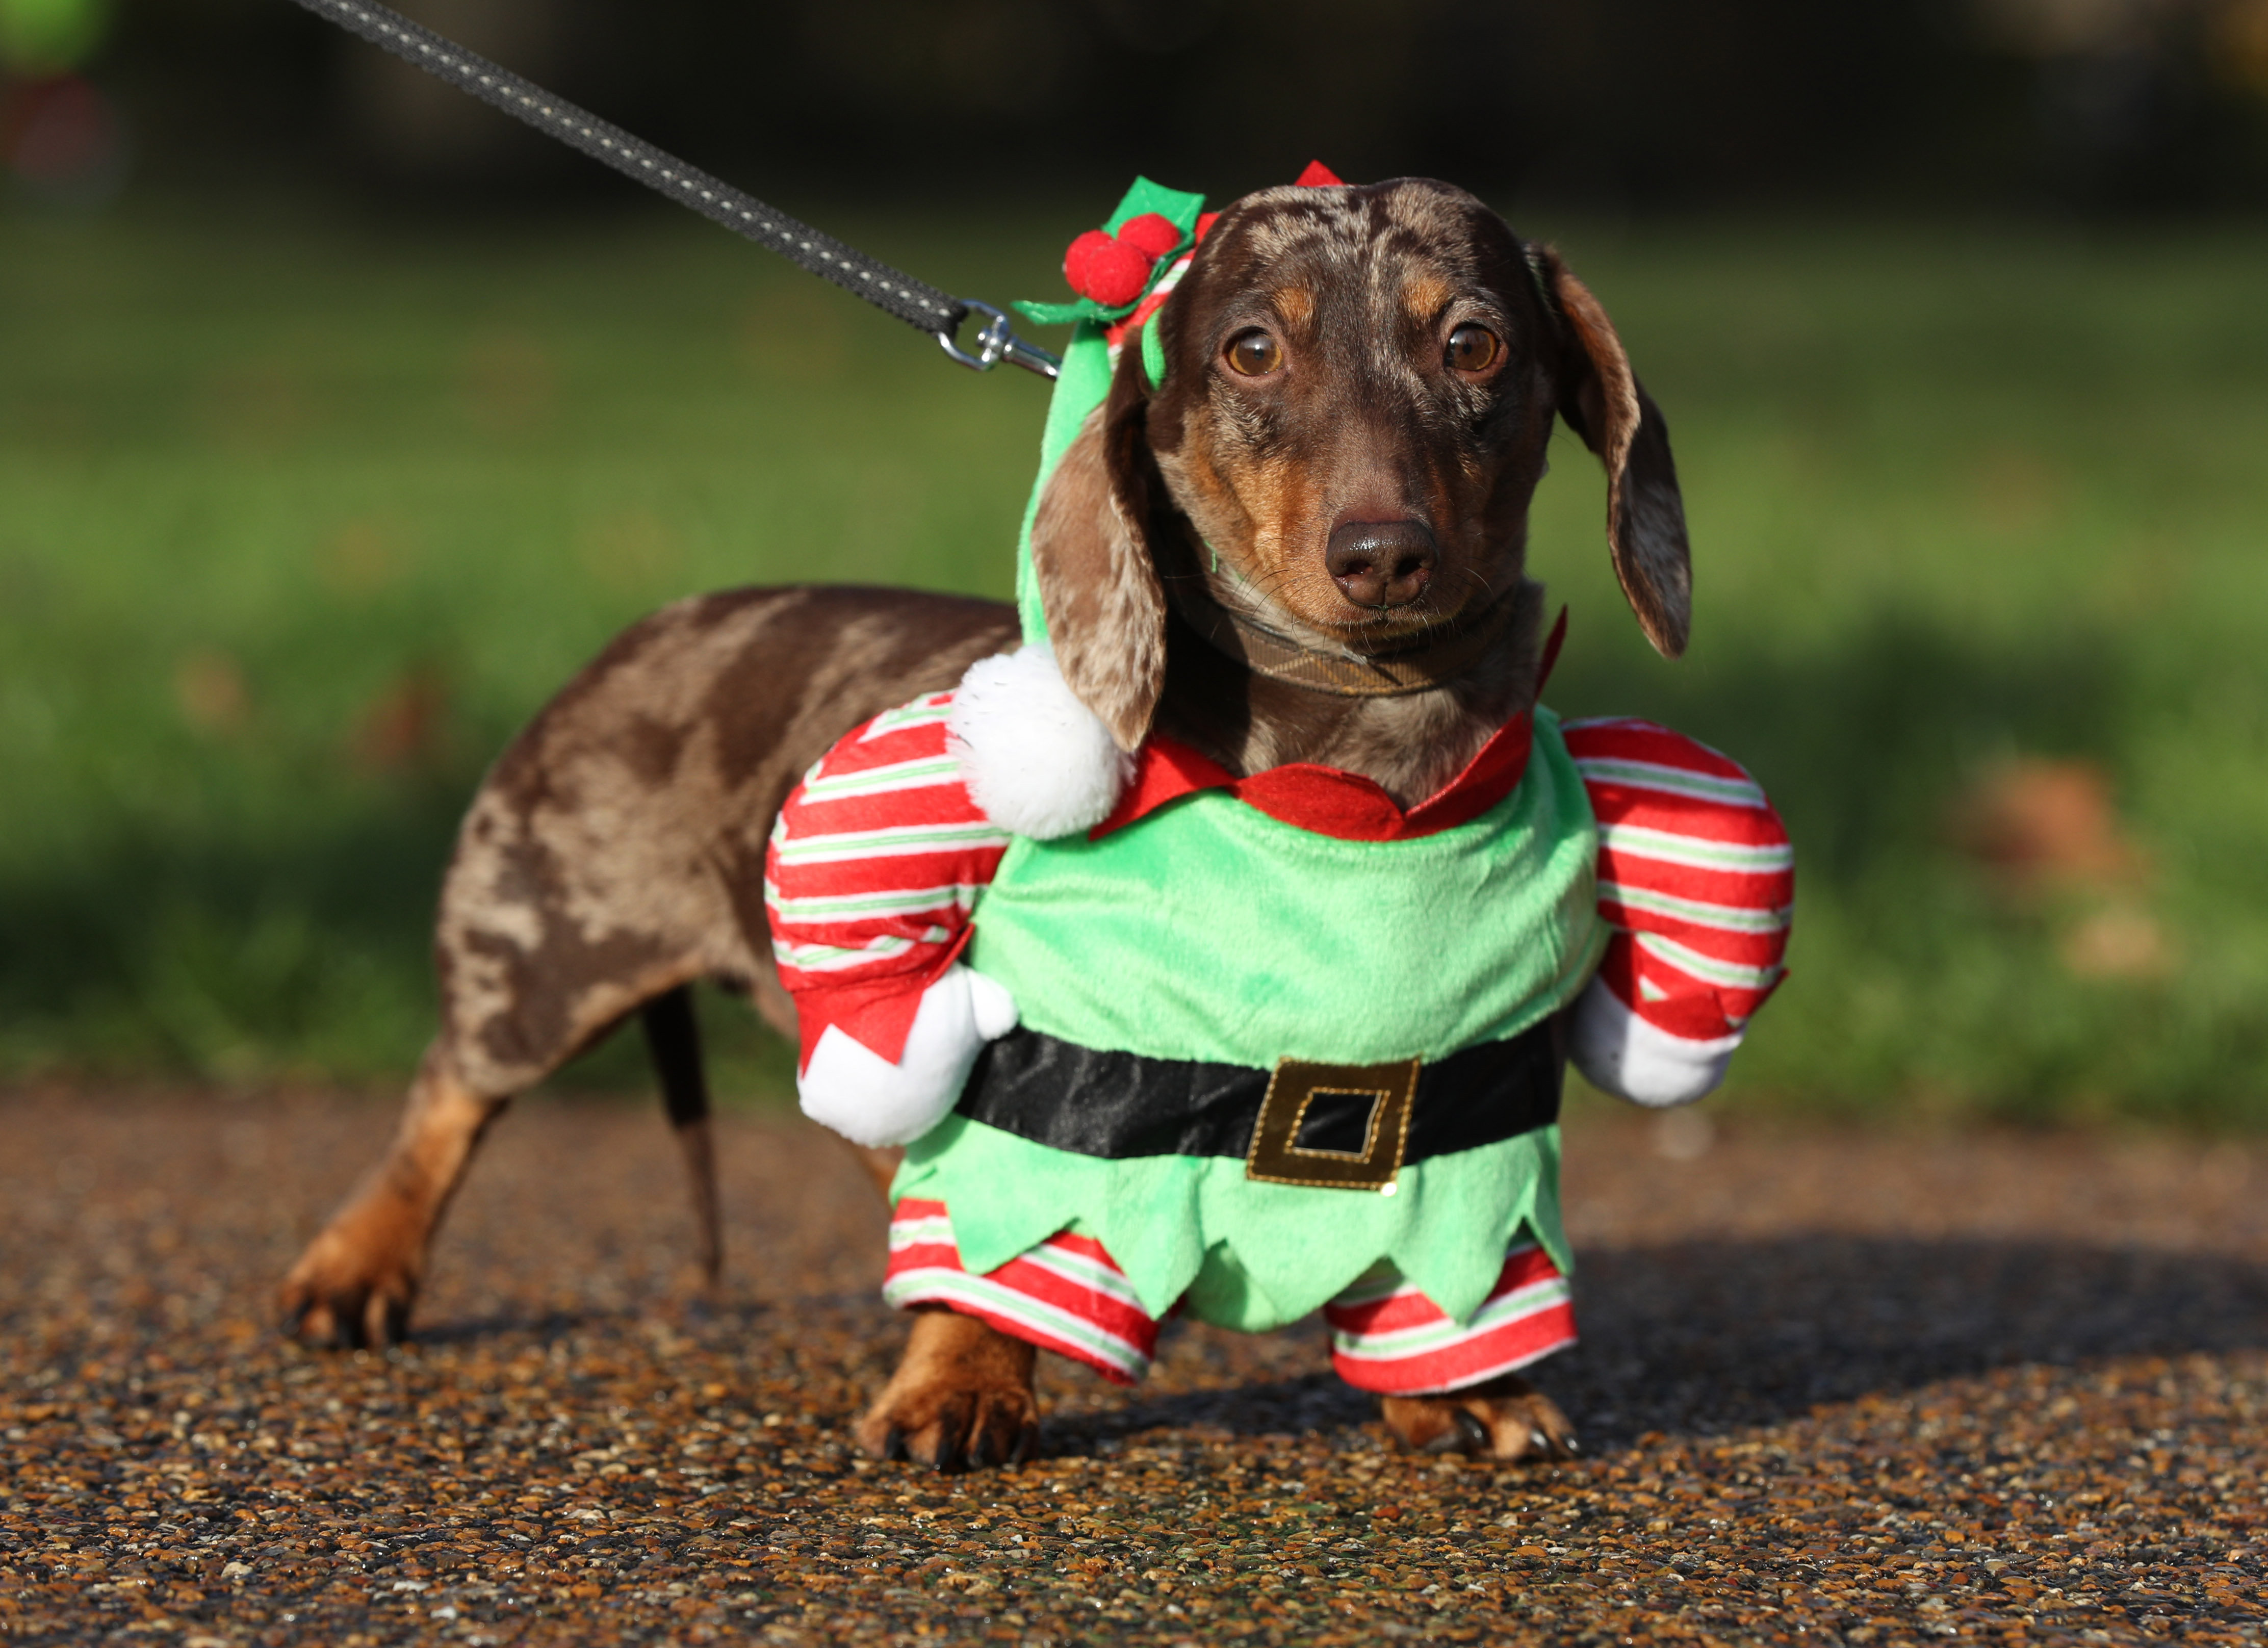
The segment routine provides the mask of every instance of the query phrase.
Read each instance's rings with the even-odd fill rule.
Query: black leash
[[[1059,369],[1059,357],[1017,336],[1002,310],[980,301],[958,298],[811,228],[372,0],[296,0],[305,8],[799,265],[938,339],[947,356],[973,369],[987,372],[1004,359],[1053,379]],[[954,339],[971,311],[990,318],[975,335],[976,353],[963,352]]]

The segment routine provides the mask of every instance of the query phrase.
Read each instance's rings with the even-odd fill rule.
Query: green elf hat
[[[1016,600],[1025,642],[1046,641],[1045,620],[1032,567],[1031,534],[1042,493],[1061,458],[1091,412],[1106,400],[1119,348],[1138,331],[1146,370],[1153,385],[1163,381],[1164,353],[1148,321],[1182,278],[1199,242],[1219,213],[1204,214],[1203,195],[1173,190],[1138,176],[1101,231],[1088,231],[1074,239],[1066,254],[1064,271],[1078,298],[1069,303],[1020,301],[1012,306],[1039,325],[1072,324],[1042,432],[1039,469],[1019,535]],[[1312,162],[1295,181],[1305,187],[1339,186],[1342,181],[1319,162]]]

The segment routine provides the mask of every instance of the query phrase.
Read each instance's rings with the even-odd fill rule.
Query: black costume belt
[[[1248,1178],[1286,1184],[1391,1192],[1400,1166],[1502,1141],[1550,1124],[1558,1118],[1564,1058],[1555,1017],[1510,1040],[1484,1043],[1431,1063],[1417,1059],[1362,1067],[1286,1059],[1270,1070],[1093,1049],[1022,1027],[985,1046],[956,1108],[960,1115],[1050,1148],[1111,1159],[1167,1155],[1234,1157],[1246,1160]]]

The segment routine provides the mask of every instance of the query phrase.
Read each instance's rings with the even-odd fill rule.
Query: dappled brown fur
[[[1132,445],[1142,431],[1138,421],[1122,417],[1114,423],[1100,423],[1065,453],[1042,497],[1032,534],[1035,573],[1047,591],[1049,636],[1073,692],[1106,723],[1121,748],[1132,752],[1148,732],[1166,666],[1165,600],[1142,524],[1149,504]]]
[[[771,822],[795,779],[846,730],[884,709],[953,684],[971,662],[1014,644],[1013,612],[997,603],[886,589],[740,590],[681,601],[631,627],[578,676],[506,749],[474,798],[444,884],[436,940],[443,1015],[389,1154],[294,1265],[280,1301],[289,1326],[315,1343],[383,1343],[405,1333],[435,1229],[484,1129],[505,1103],[648,1004],[691,980],[717,979],[746,994],[770,1023],[792,1039],[795,1016],[772,965],[762,891],[763,857]],[[858,1151],[864,1166],[885,1184],[895,1153]]]
[[[1683,521],[1666,432],[1601,307],[1550,249],[1526,244],[1475,198],[1441,183],[1405,179],[1369,188],[1263,190],[1224,211],[1159,316],[1166,381],[1150,383],[1138,346],[1123,349],[1107,399],[1063,459],[1035,518],[1033,564],[1064,678],[1129,750],[1158,726],[1239,773],[1309,761],[1369,776],[1407,806],[1439,788],[1535,693],[1543,592],[1525,577],[1528,510],[1556,416],[1566,418],[1608,468],[1609,553],[1642,629],[1665,654],[1683,650],[1690,611]],[[740,591],[679,603],[625,632],[514,740],[473,802],[445,887],[437,939],[444,1014],[391,1154],[295,1266],[283,1294],[288,1320],[312,1340],[374,1343],[404,1332],[434,1229],[484,1127],[519,1093],[637,1011],[644,1013],[696,1181],[706,1166],[705,1104],[682,987],[721,978],[792,1038],[793,1011],[775,979],[762,903],[764,843],[793,781],[844,731],[885,708],[954,684],[971,661],[1015,644],[1013,613],[996,604],[881,590]],[[862,1444],[946,1468],[1023,1457],[1035,1432],[1031,1347],[950,1311],[919,1311],[903,1363],[858,1428]],[[1471,629],[1487,644],[1429,688],[1395,697],[1337,697],[1254,673],[1206,640],[1184,614],[1227,611],[1317,651],[1380,655]],[[1448,1396],[1389,1399],[1385,1417],[1404,1444],[1508,1460],[1568,1451],[1572,1432],[1550,1400],[1511,1377]],[[858,1152],[885,1193],[896,1151]]]
[[[1564,415],[1609,470],[1609,551],[1644,629],[1666,653],[1683,650],[1690,607],[1682,509],[1661,416],[1642,393],[1604,312],[1550,249],[1524,243],[1478,200],[1444,183],[1404,180],[1359,188],[1276,188],[1243,198],[1223,213],[1156,319],[1168,365],[1163,385],[1151,385],[1138,347],[1123,350],[1106,404],[1089,420],[1043,501],[1034,558],[1058,656],[1076,691],[1093,672],[1112,673],[1111,708],[1089,700],[1126,745],[1148,727],[1123,725],[1124,705],[1154,700],[1156,724],[1238,773],[1308,761],[1366,774],[1406,806],[1439,789],[1533,693],[1541,592],[1524,592],[1528,512],[1556,415]],[[1249,673],[1224,658],[1171,611],[1175,600],[1212,602],[1319,649],[1388,653],[1414,636],[1456,629],[1506,598],[1520,605],[1499,644],[1439,690],[1400,697],[1338,698]],[[1431,538],[1440,557],[1419,596],[1399,605],[1359,605],[1331,577],[1325,553],[1334,530],[1350,523],[1413,524]],[[1495,338],[1498,350],[1482,372],[1458,371],[1444,355],[1452,335],[1469,326]],[[1231,346],[1256,333],[1275,342],[1281,364],[1262,378],[1235,371]],[[1160,658],[1153,681],[1127,685],[1126,672]],[[1130,587],[1114,593],[1094,586],[1109,568]],[[1117,622],[1100,628],[1083,615],[1105,610]]]

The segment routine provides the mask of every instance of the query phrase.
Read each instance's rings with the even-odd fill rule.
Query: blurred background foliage
[[[1748,761],[1782,804],[1800,853],[1796,973],[1739,1062],[1739,1102],[1906,1114],[2268,1122],[2268,695],[2262,524],[2268,521],[2268,0],[1995,0],[1828,8],[1764,0],[1288,6],[1252,0],[876,0],[727,7],[681,0],[425,0],[413,13],[933,282],[988,299],[1058,295],[1060,252],[1137,171],[1224,198],[1322,158],[1351,178],[1427,171],[1471,185],[1564,249],[1608,305],[1674,430],[1697,544],[1697,645],[1675,666],[1646,651],[1606,570],[1596,466],[1564,437],[1536,506],[1535,569],[1574,610],[1553,699],[1564,711],[1655,713]],[[0,0],[0,1073],[357,1078],[403,1074],[431,1024],[426,928],[457,814],[499,745],[616,628],[678,594],[734,583],[844,578],[1002,593],[1045,394],[1033,379],[962,375],[900,327],[272,0]],[[711,1011],[734,1087],[778,1092],[783,1057],[739,1012]],[[637,1059],[620,1048],[584,1073],[630,1080]]]

